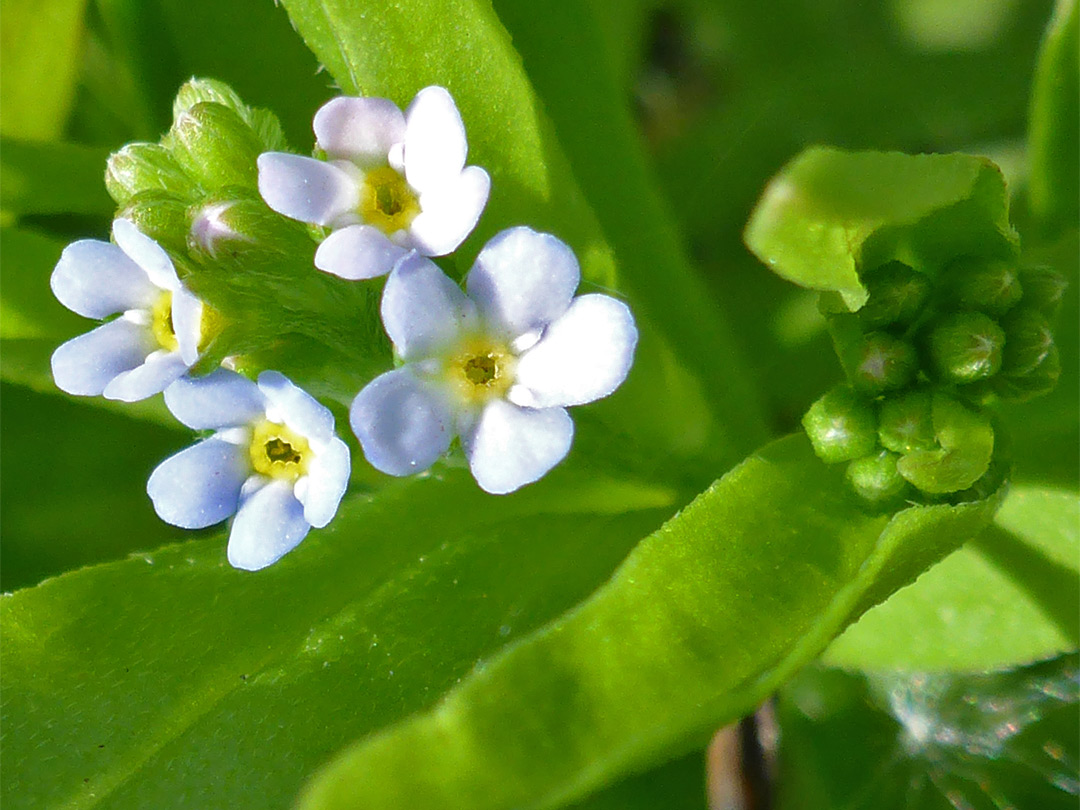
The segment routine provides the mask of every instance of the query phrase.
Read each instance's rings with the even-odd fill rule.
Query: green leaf
[[[221,534],[60,576],[0,601],[4,641],[3,681],[5,742],[0,757],[5,776],[0,795],[5,808],[69,807],[134,808],[287,808],[305,776],[346,742],[430,704],[478,662],[579,601],[606,578],[629,548],[672,509],[672,491],[638,483],[562,476],[561,470],[515,496],[497,497],[483,494],[463,470],[445,476],[399,480],[376,497],[351,496],[326,530],[314,532],[278,565],[257,574],[234,570],[225,562],[225,539]],[[70,511],[56,521],[80,519]]]
[[[705,752],[696,751],[688,755],[641,774],[636,774],[592,795],[581,801],[566,806],[568,810],[662,810],[709,810],[706,795],[706,769]]]
[[[64,308],[54,297],[49,286],[49,277],[63,249],[63,245],[54,239],[30,231],[4,226],[0,231],[0,251],[4,256],[0,294],[0,339],[13,339],[52,338],[58,343],[92,327],[93,323]],[[7,364],[5,358],[0,360],[0,364]]]
[[[837,670],[809,669],[782,691],[777,709],[781,732],[778,810],[933,810],[1015,808],[1072,808],[1080,791],[1076,775],[1080,733],[1077,708],[1078,656],[1070,655],[1022,669],[978,675],[920,674],[849,675]]]
[[[1028,137],[1030,166],[1028,182],[1028,201],[1033,214],[1047,232],[1055,233],[1066,227],[1075,227],[1080,221],[1080,92],[1080,27],[1076,0],[1058,0],[1053,17],[1047,30],[1036,70],[1032,92]]]
[[[1014,485],[990,529],[863,616],[829,647],[823,661],[832,666],[877,671],[896,669],[919,671],[975,671],[1015,666],[1076,649],[1080,641],[1080,503],[1075,492]]]
[[[5,136],[37,140],[51,140],[60,138],[74,94],[79,60],[85,0],[5,0],[3,34],[0,40],[0,95],[4,100],[4,111],[0,131]]]
[[[65,143],[45,143],[3,138],[0,142],[0,210],[18,215],[27,214],[54,214],[67,213],[112,216],[113,204],[105,190],[103,179],[105,163],[108,154],[105,150]]]
[[[699,745],[715,727],[748,711],[822,648],[850,620],[987,524],[997,500],[954,506],[913,507],[890,517],[866,513],[846,490],[841,471],[822,466],[801,434],[772,444],[737,467],[655,533],[638,544],[610,581],[581,605],[486,662],[430,710],[386,728],[343,753],[311,782],[299,806],[305,810],[396,807],[463,808],[556,807],[623,775]]]
[[[1000,170],[986,159],[963,155],[906,155],[898,153],[849,152],[817,146],[801,153],[771,181],[750,218],[745,234],[746,243],[760,260],[782,277],[806,287],[840,294],[849,309],[859,309],[868,295],[859,274],[895,259],[933,276],[949,260],[964,255],[1009,257],[1018,248],[1018,239],[1008,220],[1008,199]]]

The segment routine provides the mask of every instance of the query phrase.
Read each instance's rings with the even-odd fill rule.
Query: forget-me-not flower
[[[258,187],[263,198],[272,210],[297,220],[334,229],[315,252],[314,264],[319,269],[350,280],[368,279],[386,274],[411,249],[427,256],[444,256],[457,248],[474,227],[486,203],[491,179],[481,167],[466,166],[467,144],[463,122],[449,91],[436,86],[421,89],[404,114],[390,99],[370,97],[337,97],[318,110],[313,125],[318,147],[326,156],[326,160],[279,152],[266,152],[258,157]]]
[[[350,472],[350,454],[347,446],[335,434],[334,418],[329,410],[276,371],[260,373],[257,385],[238,373],[222,368],[203,378],[182,378],[166,390],[165,401],[171,412],[183,423],[194,430],[215,430],[215,434],[165,460],[153,471],[146,488],[159,516],[170,524],[189,529],[207,527],[235,514],[226,551],[231,566],[254,571],[274,563],[301,542],[311,527],[322,528],[330,522],[346,489]]]
[[[381,306],[383,324],[404,366],[378,376],[359,393],[351,405],[350,420],[368,461],[381,472],[401,476],[425,470],[447,451],[454,436],[459,435],[473,475],[485,492],[505,494],[540,478],[567,455],[572,441],[574,426],[565,408],[608,396],[623,382],[632,364],[638,334],[629,307],[609,295],[593,294],[574,297],[580,278],[579,264],[569,247],[553,236],[518,226],[497,234],[482,250],[466,279],[467,295],[430,260],[415,253],[401,260],[387,280]]]
[[[196,362],[203,337],[204,305],[183,286],[166,251],[128,220],[118,219],[113,222],[114,244],[98,240],[79,240],[66,247],[51,277],[52,292],[62,304],[83,317],[101,319],[123,313],[89,332],[64,343],[52,354],[52,371],[56,386],[67,393],[86,396],[103,395],[107,398],[131,402],[146,398],[162,391]]]

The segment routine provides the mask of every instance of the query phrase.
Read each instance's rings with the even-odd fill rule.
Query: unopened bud
[[[1033,367],[1021,374],[1010,374],[1003,372],[990,381],[993,392],[1004,399],[1024,401],[1049,393],[1056,387],[1061,375],[1060,355],[1056,345],[1052,345],[1037,366]]]
[[[930,357],[936,373],[943,380],[958,384],[972,383],[993,376],[1001,367],[1005,334],[995,321],[981,312],[964,312],[948,316],[936,325],[929,337]]]
[[[197,185],[167,149],[157,144],[137,142],[126,145],[109,157],[105,175],[106,188],[118,206],[124,206],[136,195],[142,192],[164,192],[181,199],[194,200],[198,192]]]
[[[880,407],[879,418],[878,437],[882,446],[896,453],[906,453],[916,450],[930,450],[937,446],[933,424],[930,394],[925,392],[911,392],[895,397],[887,398]]]
[[[256,161],[263,148],[252,130],[234,110],[216,103],[200,102],[178,116],[165,140],[177,161],[208,193],[227,186],[255,188],[257,181]]]
[[[188,225],[188,207],[185,201],[163,192],[146,191],[138,194],[131,198],[118,216],[132,220],[138,227],[140,231],[156,241],[170,252],[182,254],[186,251],[186,236]]]
[[[834,463],[853,460],[869,454],[874,450],[876,443],[876,420],[873,405],[846,386],[837,386],[828,392],[814,403],[803,417],[802,424],[819,458],[828,463]]]
[[[232,109],[243,117],[246,107],[236,92],[228,85],[223,82],[212,79],[194,77],[180,87],[172,107],[174,120],[179,118],[197,104],[207,102],[218,104]]]
[[[1024,292],[1022,303],[1024,307],[1038,309],[1046,318],[1052,318],[1056,315],[1068,285],[1067,280],[1059,272],[1047,267],[1027,268],[1020,271],[1020,279]]]
[[[270,210],[260,198],[227,198],[219,200],[209,200],[193,211],[187,245],[194,255],[201,254],[215,259],[238,256],[252,251],[297,256],[312,252],[312,242],[301,224],[287,220]]]
[[[965,309],[987,313],[993,316],[1003,315],[1020,301],[1023,294],[1018,272],[1012,264],[999,260],[965,257],[950,264],[943,277],[948,293],[955,303]]]
[[[908,483],[900,474],[897,467],[898,457],[895,453],[882,451],[851,461],[846,471],[846,478],[857,494],[864,499],[874,504],[882,504],[896,499],[908,488]]]
[[[858,312],[858,316],[867,329],[878,329],[895,324],[906,325],[912,322],[922,310],[930,296],[931,284],[927,277],[901,262],[893,261],[866,274],[863,282],[869,293],[868,301]]]
[[[933,495],[941,495],[958,492],[969,487],[982,477],[989,468],[994,448],[994,432],[989,419],[984,413],[972,410],[953,398],[943,394],[935,394],[932,398],[932,415],[938,448],[931,450],[916,450],[903,455],[896,464],[900,474],[922,492]]]
[[[1048,321],[1039,311],[1025,307],[1015,311],[1002,321],[1005,337],[1005,344],[1003,352],[1002,373],[1012,375],[1022,375],[1040,366],[1055,345],[1053,332]]]
[[[845,351],[841,359],[851,383],[858,390],[871,396],[905,387],[914,379],[918,365],[916,353],[912,345],[885,332],[870,332]]]

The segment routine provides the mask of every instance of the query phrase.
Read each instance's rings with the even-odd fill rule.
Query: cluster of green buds
[[[167,249],[184,284],[210,308],[212,323],[197,371],[214,369],[227,355],[240,366],[288,368],[283,357],[260,358],[258,353],[300,346],[306,357],[320,357],[332,367],[336,354],[354,347],[386,346],[377,318],[377,298],[368,285],[348,284],[324,273],[312,272],[310,256],[322,230],[272,212],[259,194],[257,160],[260,153],[288,149],[279,119],[267,110],[249,107],[223,82],[194,78],[181,88],[174,103],[172,126],[157,143],[132,142],[110,157],[104,180],[119,209],[116,216],[132,220],[142,232]],[[353,366],[369,358],[349,357]]]
[[[1005,260],[963,257],[951,262],[935,277],[895,260],[862,274],[868,301],[857,312],[847,312],[835,296],[823,295],[822,306],[847,381],[816,400],[802,420],[817,455],[828,463],[847,463],[847,479],[858,494],[874,504],[885,505],[913,498],[969,500],[995,490],[1003,475],[991,412],[994,401],[1027,399],[1051,391],[1060,375],[1060,362],[1050,323],[1067,285],[1059,274],[1047,268],[1021,269]]]

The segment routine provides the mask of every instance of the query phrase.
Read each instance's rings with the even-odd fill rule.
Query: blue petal
[[[147,491],[159,516],[168,523],[187,529],[202,528],[219,522],[236,512],[242,486],[251,473],[247,449],[215,438],[209,438],[161,462],[151,475],[147,485]]]
[[[166,405],[176,418],[186,426],[196,430],[219,429],[246,425],[262,417],[266,406],[266,400],[256,384],[239,374],[223,368],[219,368],[207,376],[199,378],[182,378],[171,385],[165,392]]]
[[[295,498],[292,483],[280,480],[269,483],[244,499],[233,523],[228,544],[228,560],[233,567],[251,571],[259,570],[275,562],[301,542],[311,527],[305,519],[303,505]]]

